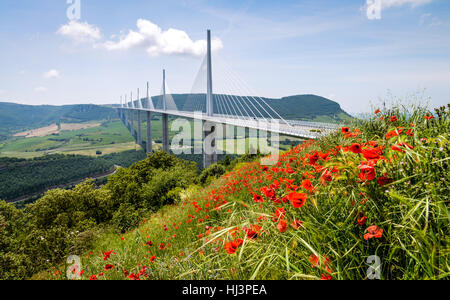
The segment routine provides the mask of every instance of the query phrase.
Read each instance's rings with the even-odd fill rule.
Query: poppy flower
[[[404,152],[406,152],[401,148],[407,148],[411,150],[413,149],[413,147],[407,143],[399,143],[399,144],[391,146],[391,149],[395,151]]]
[[[378,108],[376,111],[375,109],[375,114],[377,114],[381,112],[380,108],[379,110]]]
[[[360,144],[356,143],[353,143],[350,147],[349,151],[350,150],[352,152],[357,154],[362,153],[362,149]]]
[[[362,226],[366,223],[367,219],[367,218],[368,217],[365,216],[361,217],[361,218],[357,220],[357,224],[360,226]]]
[[[341,130],[342,133],[345,134],[349,133],[349,128],[347,127],[342,127]]]
[[[383,186],[393,181],[391,180],[393,179],[388,178],[388,177],[384,175],[382,176],[377,179],[377,183],[381,186]]]
[[[371,226],[366,229],[367,233],[364,235],[364,239],[367,240],[373,238],[381,238],[383,233],[383,229],[378,228],[376,225],[372,225],[374,226]]]
[[[308,196],[304,193],[291,192],[288,196],[288,198],[291,203],[295,208],[299,208],[303,206],[305,204],[307,197]]]
[[[303,226],[303,222],[296,219],[294,219],[291,225],[293,228],[297,230],[298,229],[302,226]]]
[[[380,158],[380,156],[381,152],[379,148],[376,148],[368,147],[364,149],[363,148],[362,153],[363,157],[368,160],[376,160]]]
[[[390,118],[390,122],[394,122],[398,121],[397,117],[395,115]]]
[[[114,265],[108,264],[107,265],[106,264],[104,268],[107,272],[107,270],[110,270],[114,268]]]
[[[324,184],[326,183],[324,182],[328,182],[332,181],[333,177],[332,178],[332,173],[327,170],[323,172],[320,179],[323,185]]]
[[[224,248],[228,254],[233,254],[237,251],[238,247],[238,244],[234,241],[229,241],[231,242],[226,243],[224,247]]]
[[[107,258],[108,260],[110,256],[113,252],[113,250],[109,251],[108,251],[104,253],[104,259],[106,262]]]
[[[332,279],[331,275],[327,274],[328,275],[321,274],[321,280],[332,280]]]
[[[308,191],[312,192],[314,188],[310,180],[306,179],[302,181],[302,189],[308,190]]]
[[[375,169],[373,165],[373,163],[365,161],[366,162],[361,162],[361,163],[358,167],[360,170],[359,178],[364,181],[370,181],[374,179],[375,179],[376,174]]]
[[[89,280],[97,280],[98,279],[96,275],[94,274],[90,276]]]
[[[282,233],[286,231],[287,229],[287,221],[285,219],[281,219],[277,225],[277,230]]]
[[[435,116],[430,115],[432,116],[425,116],[425,119],[428,121],[435,118],[433,117]]]
[[[257,203],[260,203],[264,201],[264,199],[262,198],[263,197],[257,194],[253,194],[253,201]]]

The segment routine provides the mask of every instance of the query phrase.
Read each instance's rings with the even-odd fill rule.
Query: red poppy
[[[293,228],[297,230],[298,229],[302,226],[303,226],[303,222],[296,219],[294,219],[291,225]]]
[[[399,144],[391,146],[391,149],[395,151],[404,152],[406,152],[401,148],[407,148],[411,150],[413,149],[413,147],[407,143],[399,143]]]
[[[108,251],[104,253],[104,259],[106,262],[107,258],[108,260],[110,256],[113,252],[113,250],[109,251]]]
[[[237,251],[238,247],[238,244],[234,241],[229,241],[231,242],[226,243],[224,247],[224,248],[228,254],[233,254]]]
[[[263,197],[257,194],[253,194],[253,201],[259,203],[263,202],[265,200],[262,198]]]
[[[302,189],[305,189],[311,192],[312,192],[314,188],[310,180],[306,179],[302,181]]]
[[[347,127],[342,127],[341,130],[341,132],[345,134],[348,133],[349,133],[349,128]]]
[[[104,269],[106,270],[110,270],[114,268],[114,265],[108,264],[106,265],[105,265]]]
[[[377,183],[381,186],[383,186],[393,181],[389,178],[385,175],[384,175],[382,176],[377,179]]]
[[[364,149],[363,148],[362,153],[363,157],[368,160],[372,160],[375,159],[375,160],[380,158],[381,150],[378,148],[374,148],[368,147]]]
[[[365,216],[361,217],[361,218],[357,220],[357,224],[360,226],[362,226],[366,223],[367,219],[367,218],[368,217]]]
[[[299,208],[303,206],[305,204],[307,197],[308,196],[304,193],[291,192],[288,196],[288,198],[291,203],[295,208]]]
[[[325,182],[327,182],[332,181],[333,177],[332,178],[332,173],[327,170],[323,172],[320,179],[323,184],[325,184]]]
[[[379,110],[378,108],[376,111],[375,109],[375,114],[377,114],[381,112],[380,108]]]
[[[332,280],[332,279],[331,275],[327,274],[328,275],[321,274],[321,280]]]
[[[372,225],[374,226],[371,226],[366,229],[367,233],[364,235],[364,239],[367,240],[373,238],[381,238],[383,233],[383,229],[378,228],[376,225]]]
[[[362,149],[360,144],[358,143],[354,143],[350,146],[349,150],[352,152],[357,154],[362,153]]]
[[[398,121],[397,117],[395,115],[390,118],[390,122],[394,122]]]
[[[428,121],[435,118],[433,117],[435,116],[430,115],[432,116],[425,116],[425,119]]]
[[[286,231],[287,229],[287,221],[285,219],[281,219],[277,225],[277,227],[278,231],[282,233]]]
[[[375,169],[373,165],[373,163],[365,161],[364,162],[360,162],[362,163],[357,167],[360,169],[361,173],[359,174],[359,178],[364,181],[370,181],[374,179],[376,175]]]
[[[91,275],[89,279],[90,280],[97,280],[97,276],[94,274],[95,275]]]

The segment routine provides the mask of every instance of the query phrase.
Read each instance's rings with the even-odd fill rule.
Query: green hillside
[[[77,123],[97,120],[114,119],[117,115],[114,109],[102,106],[92,105],[75,105],[53,106],[46,105],[40,106],[35,106],[10,103],[0,102],[0,140],[6,139],[10,134],[21,131],[45,126],[62,121],[66,123]]]

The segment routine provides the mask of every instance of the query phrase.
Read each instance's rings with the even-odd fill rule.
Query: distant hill
[[[262,98],[277,112],[285,119],[294,120],[301,120],[323,122],[340,122],[347,121],[354,118],[340,108],[338,103],[324,97],[313,95],[294,95],[279,99],[269,98]],[[201,97],[205,98],[205,95],[179,94],[174,94],[173,97],[178,109],[183,109],[189,97],[195,97],[201,100]],[[159,96],[151,97],[156,108]],[[232,96],[237,100],[243,98],[239,96]],[[218,113],[217,109],[217,105],[215,105],[215,112]]]
[[[0,102],[0,140],[4,139],[12,133],[20,131],[42,127],[53,123],[57,123],[61,121],[67,123],[77,123],[98,120],[110,119],[117,117],[115,110],[108,107],[93,105],[75,105],[53,106],[46,105],[40,106],[35,106],[10,103]]]

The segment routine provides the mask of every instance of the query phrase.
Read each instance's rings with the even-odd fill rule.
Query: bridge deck
[[[183,118],[196,119],[240,127],[244,127],[259,130],[276,133],[288,136],[309,139],[316,139],[336,129],[339,125],[309,122],[295,121],[291,121],[259,119],[254,119],[239,117],[234,117],[227,115],[219,115],[209,116],[203,113],[172,110],[165,110],[142,108],[121,107],[120,109],[140,111],[149,111],[154,113],[165,114],[181,117]],[[317,130],[321,130],[318,133]]]

